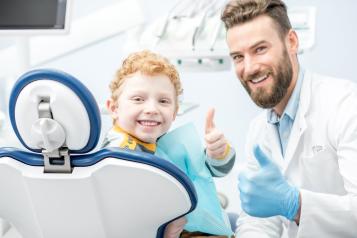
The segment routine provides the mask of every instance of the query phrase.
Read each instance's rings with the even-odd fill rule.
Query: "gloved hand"
[[[300,205],[299,196],[299,192],[297,188],[290,185],[283,176],[280,170],[264,153],[259,146],[254,146],[254,154],[260,166],[259,171],[253,173],[246,171],[242,172],[239,177],[239,182],[238,186],[240,191],[240,196],[242,208],[249,215],[257,217],[268,217],[278,215],[284,216],[290,220],[294,219],[298,211]]]
[[[181,217],[171,222],[166,226],[164,234],[164,238],[179,238],[181,233],[182,232],[184,227],[187,222],[187,220],[185,217]]]
[[[211,108],[207,113],[206,119],[205,130],[206,155],[214,159],[224,159],[227,154],[228,154],[229,150],[229,145],[224,135],[221,131],[216,128],[214,121],[214,112],[215,112],[213,108]]]

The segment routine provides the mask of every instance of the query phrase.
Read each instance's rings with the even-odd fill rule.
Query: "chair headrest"
[[[41,152],[42,149],[51,149],[62,146],[66,146],[71,153],[86,153],[93,149],[98,143],[101,127],[100,113],[96,102],[93,96],[87,88],[78,80],[74,77],[64,72],[51,69],[37,69],[26,73],[20,77],[13,87],[10,98],[9,107],[9,113],[12,126],[17,136],[23,145],[30,150],[36,152]]]

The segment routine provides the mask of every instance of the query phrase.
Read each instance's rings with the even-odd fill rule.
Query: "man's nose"
[[[253,75],[259,71],[259,65],[255,60],[254,58],[250,57],[246,57],[244,61],[244,72],[243,70],[244,76],[245,78],[250,75]]]

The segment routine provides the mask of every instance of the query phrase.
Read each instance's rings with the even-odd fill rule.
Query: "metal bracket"
[[[49,152],[46,150],[42,150],[42,153],[44,157],[44,172],[47,173],[70,173],[72,172],[72,168],[70,162],[70,157],[69,152],[67,148],[62,148]]]
[[[71,173],[72,169],[70,161],[70,156],[68,148],[64,147],[66,145],[65,144],[59,148],[52,151],[49,151],[45,149],[41,150],[44,158],[44,172],[47,173]],[[53,119],[53,116],[51,110],[50,103],[50,99],[46,97],[40,101],[40,102],[38,106],[39,118],[48,118]]]

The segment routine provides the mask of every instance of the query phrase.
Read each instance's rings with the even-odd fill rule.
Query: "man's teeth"
[[[254,83],[258,83],[266,79],[268,75],[263,76],[255,79],[250,80]]]
[[[159,122],[153,121],[149,121],[143,120],[139,122],[141,123],[139,124],[146,126],[154,126],[159,125]]]

